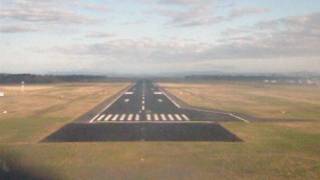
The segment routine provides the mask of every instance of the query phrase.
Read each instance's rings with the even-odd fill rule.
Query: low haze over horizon
[[[0,65],[0,73],[51,73],[76,72],[95,74],[157,74],[195,72],[248,73],[265,73],[320,72],[320,0],[284,0],[280,1],[274,0],[178,0],[125,0],[121,1],[111,0],[40,0],[0,0],[0,48],[1,52]]]

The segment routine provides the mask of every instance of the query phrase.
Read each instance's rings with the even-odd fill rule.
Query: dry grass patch
[[[72,121],[77,117],[88,111],[107,98],[115,94],[128,85],[128,83],[77,83],[73,84],[61,84],[39,85],[27,85],[24,92],[21,91],[19,86],[9,85],[11,86],[1,86],[6,94],[5,97],[1,97],[0,110],[0,142],[36,142],[51,132],[68,122]]]
[[[320,92],[319,94],[320,88],[315,86],[308,86],[304,87],[296,85],[274,85],[259,83],[220,82],[213,83],[166,83],[160,84],[165,88],[187,103],[194,106],[244,113],[267,118],[284,118],[307,119],[314,119],[318,120],[320,116]]]

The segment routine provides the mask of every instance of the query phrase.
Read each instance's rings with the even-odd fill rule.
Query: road
[[[191,121],[192,114],[180,108],[175,101],[171,99],[168,95],[157,86],[150,81],[142,80],[139,81],[120,96],[112,103],[106,107],[104,111],[93,117],[90,121],[90,123],[98,123],[119,122],[123,122],[127,123],[134,122],[172,122]]]

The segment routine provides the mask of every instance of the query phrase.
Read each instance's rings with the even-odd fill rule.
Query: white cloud
[[[111,33],[101,32],[90,32],[86,34],[86,37],[91,38],[106,38],[115,37],[115,34]]]
[[[272,62],[276,59],[283,59],[289,63],[291,58],[295,60],[291,62],[298,62],[297,58],[302,61],[310,59],[315,63],[320,55],[319,46],[320,48],[320,28],[318,28],[320,24],[320,13],[296,17],[292,17],[261,23],[251,28],[249,32],[242,31],[239,36],[236,30],[230,31],[228,37],[224,38],[222,43],[216,44],[204,43],[200,43],[196,41],[186,41],[179,39],[168,41],[162,41],[150,39],[140,39],[136,40],[130,39],[116,39],[99,43],[80,45],[75,45],[71,47],[61,47],[54,49],[65,55],[76,55],[93,59],[99,59],[100,64],[103,60],[117,62],[125,66],[129,66],[138,63],[141,67],[148,66],[162,66],[171,64],[185,66],[197,63],[206,63],[218,61],[222,64],[242,60],[262,60],[265,62]],[[311,70],[316,64],[312,64]]]
[[[11,0],[13,1],[4,0],[0,8],[0,20],[10,20],[24,22],[30,22],[34,23],[37,22],[46,23],[69,24],[76,24],[87,23],[95,21],[95,18],[78,12],[73,7],[82,8],[98,9],[97,5],[93,4],[86,4],[82,3],[78,0],[63,1],[61,0],[40,0],[42,1],[34,0]],[[99,7],[103,9],[103,6]]]
[[[12,25],[14,26],[1,26],[0,29],[0,33],[17,33],[32,32],[36,32],[40,30],[24,26],[16,26]]]
[[[168,24],[176,26],[186,27],[195,26],[199,26],[215,24],[219,23],[233,20],[237,18],[245,16],[261,14],[269,12],[270,10],[266,8],[254,7],[234,7],[233,1],[205,0],[162,0],[158,3],[163,6],[158,6],[158,13],[163,16],[169,18]],[[226,10],[231,12],[226,15],[220,15],[216,12],[223,7],[228,9]],[[179,8],[175,7],[178,6]]]
[[[234,18],[241,17],[249,15],[254,15],[268,13],[270,12],[270,9],[266,8],[252,7],[243,7],[241,8],[236,8],[232,9],[232,10],[229,16],[230,18]]]

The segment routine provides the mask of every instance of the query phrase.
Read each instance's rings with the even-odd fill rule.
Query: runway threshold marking
[[[166,121],[167,120],[165,115],[163,114],[159,115],[161,116],[162,120]]]
[[[189,117],[184,114],[180,115],[187,121],[190,121]]]
[[[133,114],[129,114],[128,119],[128,121],[131,121],[133,117]]]
[[[169,119],[172,121],[174,121],[174,117],[170,114],[168,114]]]
[[[157,121],[159,120],[158,114],[154,114],[154,118],[156,122]]]
[[[150,121],[151,121],[151,115],[149,114],[145,115],[147,116],[147,120]]]
[[[121,93],[114,99],[104,108],[95,116],[89,121],[89,123],[93,123],[97,117],[101,115],[101,113],[103,113],[105,111],[113,104],[121,97],[123,96],[124,92],[133,87],[135,85],[133,84],[130,85],[123,90],[122,89],[122,93]]]
[[[106,116],[104,115],[102,115],[96,120],[100,121]]]
[[[138,114],[136,114],[135,119],[135,121],[139,121],[140,119],[140,115]]]
[[[93,123],[95,119],[99,116],[101,115],[99,114],[98,114],[92,118],[89,122],[89,123]]]
[[[182,120],[180,116],[178,115],[180,114],[176,114],[174,115],[180,122]]]
[[[120,118],[120,121],[123,121],[125,118],[126,114],[122,114]]]
[[[120,114],[115,114],[113,118],[112,117],[112,121],[116,121],[119,115]]]
[[[133,121],[138,122],[136,121],[142,122],[155,122],[164,121],[169,122],[167,121],[174,122],[179,122],[186,121],[190,121],[189,117],[187,115],[183,114],[166,114],[162,113],[160,114],[156,113],[152,114],[146,114],[146,120],[143,120],[141,121],[140,114],[136,113],[135,115],[134,113],[128,114],[122,113],[124,114],[108,114],[100,115],[96,121],[97,122],[122,122]]]
[[[108,114],[104,120],[104,121],[108,121],[112,116],[112,114]]]

